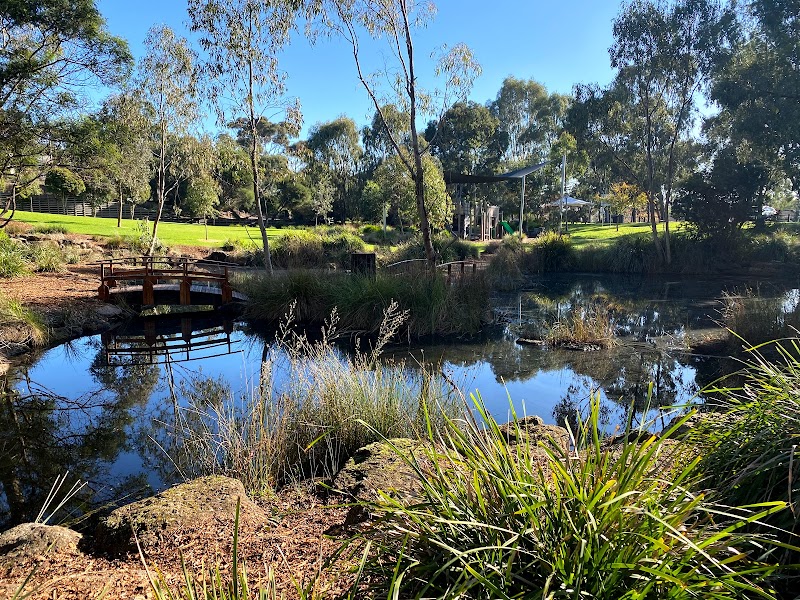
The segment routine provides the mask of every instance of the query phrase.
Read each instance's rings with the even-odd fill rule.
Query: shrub
[[[350,268],[351,254],[355,252],[363,252],[365,249],[365,244],[363,240],[354,234],[343,230],[342,232],[324,237],[322,243],[323,251],[329,262],[333,262],[338,266],[345,269]]]
[[[524,254],[524,270],[530,273],[552,272],[569,270],[573,265],[575,258],[574,250],[569,239],[554,232],[548,232],[536,238],[530,246],[530,250]]]
[[[769,594],[765,578],[776,570],[768,561],[770,544],[761,537],[740,532],[742,527],[786,507],[782,502],[753,507],[753,511],[714,506],[692,489],[700,483],[695,461],[662,438],[646,435],[643,429],[617,447],[603,445],[598,424],[599,398],[594,397],[590,419],[577,430],[577,453],[551,443],[512,445],[477,397],[474,418],[465,424],[448,421],[444,436],[431,435],[437,446],[421,456],[403,456],[421,478],[421,501],[409,506],[385,496],[368,507],[379,518],[373,528],[359,536],[371,544],[364,570],[375,589],[375,597],[430,598],[738,598]],[[509,426],[523,440],[521,423],[515,418]]]
[[[274,266],[280,268],[321,268],[327,266],[323,251],[323,238],[319,234],[306,230],[291,230],[282,233],[275,239],[271,247],[271,256]]]
[[[64,271],[64,257],[60,247],[56,243],[50,242],[35,243],[30,249],[30,258],[34,265],[34,270],[38,272],[48,272],[52,273]]]
[[[10,239],[0,230],[0,277],[8,278],[20,276],[26,274],[28,271],[24,246]]]
[[[0,325],[14,325],[25,331],[25,338],[17,339],[16,343],[25,345],[28,344],[36,346],[43,345],[47,338],[47,328],[42,316],[30,309],[22,305],[19,301],[10,299],[0,293]],[[5,343],[0,339],[0,349]]]

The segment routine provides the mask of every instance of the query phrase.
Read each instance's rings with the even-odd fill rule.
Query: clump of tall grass
[[[523,255],[523,271],[530,273],[553,272],[571,270],[575,260],[575,252],[568,238],[555,232],[548,232],[536,238],[528,246],[528,250]]]
[[[0,229],[0,277],[9,278],[21,276],[28,273],[28,268],[25,250],[25,246],[11,239]]]
[[[402,310],[409,310],[409,317],[402,333],[409,337],[433,335],[476,335],[489,318],[489,285],[482,272],[448,283],[441,274],[401,275],[392,276],[380,273],[373,277],[295,270],[283,276],[270,278],[260,274],[253,274],[236,285],[250,298],[245,306],[245,315],[250,319],[277,322],[284,316],[291,305],[296,306],[296,317],[303,324],[322,324],[335,307],[340,317],[342,326],[348,330],[364,332],[377,332],[385,310],[395,300]]]
[[[555,444],[510,444],[479,397],[475,400],[476,418],[465,423],[449,421],[442,435],[430,434],[435,446],[422,457],[404,457],[420,477],[422,499],[410,506],[386,497],[368,507],[378,518],[372,529],[362,534],[374,547],[363,569],[374,588],[374,597],[431,598],[714,598],[771,597],[766,578],[777,570],[769,555],[771,543],[762,536],[742,532],[742,528],[785,508],[783,501],[737,509],[712,505],[696,490],[700,483],[697,461],[675,452],[667,440],[638,431],[638,442],[626,441],[617,447],[604,446],[598,426],[599,400],[594,398],[590,418],[575,431],[578,451],[569,451]],[[510,427],[521,427],[516,417]]]
[[[34,232],[44,234],[67,234],[68,232],[66,227],[62,225],[54,224],[44,224],[34,227]]]
[[[446,233],[432,236],[432,243],[438,262],[443,263],[474,259],[479,258],[479,249],[477,245],[469,241],[460,239]],[[388,259],[389,262],[398,262],[408,260],[427,258],[421,237],[417,237],[400,245],[391,255]]]
[[[36,272],[56,273],[64,270],[64,255],[59,245],[53,242],[42,242],[33,244],[29,250],[29,256]]]
[[[552,324],[546,336],[546,342],[552,346],[571,346],[584,347],[595,346],[603,348],[608,348],[615,345],[614,326],[609,309],[594,302],[586,306],[575,306]]]
[[[308,268],[327,268],[332,264],[339,268],[349,268],[351,253],[363,251],[365,247],[363,240],[349,231],[328,231],[324,235],[310,230],[291,230],[281,234],[273,241],[272,256],[274,266],[287,269]]]
[[[38,346],[43,345],[47,339],[47,327],[42,316],[19,302],[0,293],[0,326],[13,326],[25,334],[14,341],[15,344]],[[0,341],[0,349],[5,344]]]
[[[332,477],[350,456],[363,446],[384,438],[421,437],[427,425],[436,429],[442,426],[446,414],[452,417],[459,406],[451,389],[443,379],[423,368],[410,369],[401,364],[383,364],[379,358],[382,348],[401,328],[405,314],[394,305],[388,308],[375,345],[368,351],[348,355],[338,351],[332,343],[332,329],[323,329],[321,340],[313,341],[284,324],[277,340],[263,360],[258,382],[250,396],[234,399],[214,382],[197,385],[187,395],[189,405],[175,434],[180,443],[170,456],[186,475],[222,474],[240,479],[248,490],[259,491],[309,477]]]

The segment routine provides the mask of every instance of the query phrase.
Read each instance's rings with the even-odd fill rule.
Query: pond
[[[246,324],[215,317],[138,320],[103,335],[87,337],[47,350],[31,366],[12,369],[0,381],[0,529],[35,516],[55,479],[69,471],[67,487],[77,479],[88,483],[69,513],[86,516],[106,505],[124,503],[155,492],[181,479],[181,472],[170,456],[170,416],[181,409],[192,390],[217,388],[234,397],[249,397],[257,387],[263,358],[274,346],[275,333],[256,332]],[[423,364],[443,374],[466,397],[478,391],[496,420],[507,421],[512,405],[518,414],[538,414],[550,423],[572,420],[577,411],[586,410],[591,393],[602,399],[603,425],[610,432],[626,420],[631,402],[636,408],[635,418],[653,421],[649,426],[659,430],[670,416],[660,412],[658,407],[703,402],[698,390],[737,367],[733,361],[694,354],[688,349],[695,339],[718,333],[722,295],[746,293],[746,282],[731,280],[707,282],[684,280],[570,275],[542,277],[524,291],[494,298],[498,324],[479,340],[392,347],[383,355],[387,361],[403,362],[408,370]],[[555,320],[590,303],[600,302],[611,310],[618,343],[610,349],[588,352],[518,344],[519,332],[544,331]],[[797,309],[797,282],[762,283],[758,292],[790,310]],[[278,371],[271,381],[279,388],[290,375]]]

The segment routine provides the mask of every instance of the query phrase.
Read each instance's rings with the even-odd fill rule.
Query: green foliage
[[[795,329],[794,336],[779,343],[773,342],[751,348],[742,371],[713,389],[715,400],[710,402],[712,411],[689,432],[688,440],[703,450],[699,468],[705,475],[717,501],[733,505],[772,501],[787,502],[794,509],[773,515],[767,520],[767,524],[800,535],[800,514],[796,509],[800,486],[795,467],[800,459],[800,401],[796,392],[800,386],[800,347]],[[800,554],[797,548],[786,548],[781,557],[781,564],[797,564]],[[788,599],[797,588],[797,577],[793,576],[787,581],[778,582]],[[796,546],[796,540],[778,531],[779,539],[786,539]],[[775,535],[774,530],[767,526],[760,526],[758,530]]]
[[[24,328],[27,337],[17,342],[23,344],[29,344],[35,346],[43,345],[47,339],[47,327],[42,316],[36,312],[24,306],[21,302],[11,299],[0,293],[0,325],[11,325]],[[0,341],[0,349],[6,343],[1,340]]]
[[[410,506],[384,495],[368,509],[379,517],[372,529],[360,535],[375,546],[364,571],[375,586],[374,597],[433,598],[722,598],[771,597],[765,578],[776,570],[769,556],[770,543],[760,536],[744,533],[741,528],[786,508],[782,501],[737,509],[713,505],[693,489],[701,480],[693,454],[638,429],[636,441],[625,441],[617,447],[603,445],[599,423],[599,397],[593,398],[590,419],[578,427],[575,452],[549,442],[510,444],[478,396],[473,420],[462,423],[450,421],[444,435],[430,435],[435,446],[420,456],[400,455],[414,468],[421,480],[421,500]],[[523,427],[514,415],[509,429],[525,440]]]
[[[56,243],[50,242],[41,242],[31,246],[29,252],[30,259],[34,264],[34,270],[38,272],[47,272],[52,273],[64,271],[64,257],[60,247]]]
[[[449,234],[444,233],[432,236],[432,242],[439,264],[444,263],[479,258],[480,252],[478,246],[472,242],[456,238]],[[424,259],[426,255],[422,240],[418,237],[400,245],[389,258],[389,262],[397,262],[416,259]]]
[[[53,192],[64,196],[77,197],[85,191],[86,187],[82,179],[76,174],[64,167],[53,167],[47,174],[45,178],[45,185]]]
[[[64,234],[68,233],[66,226],[58,224],[45,224],[34,227],[34,232],[44,234]]]
[[[322,324],[334,308],[349,331],[378,332],[385,311],[394,300],[402,310],[409,310],[408,322],[404,326],[403,335],[413,337],[433,335],[473,335],[478,333],[487,320],[489,305],[489,286],[481,273],[449,285],[441,276],[416,275],[390,276],[379,273],[375,278],[296,270],[275,278],[251,277],[239,284],[249,299],[244,314],[251,319],[278,322],[292,305],[299,322]]]
[[[25,250],[24,246],[12,240],[0,229],[0,277],[7,278],[15,277],[23,275],[28,272]]]
[[[548,232],[534,239],[529,249],[524,255],[523,269],[529,273],[553,272],[569,270],[573,265],[575,258],[575,253],[569,238],[554,232]]]
[[[788,305],[784,298],[761,297],[755,290],[748,289],[741,293],[723,294],[722,322],[731,333],[730,344],[740,348],[744,340],[745,345],[760,344],[779,339],[796,336],[800,323],[800,311],[797,306]]]

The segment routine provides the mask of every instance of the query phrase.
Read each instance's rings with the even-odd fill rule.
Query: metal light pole
[[[561,174],[561,192],[560,211],[559,234],[561,233],[564,216],[565,189],[566,175],[566,153],[564,153],[562,157]]]

